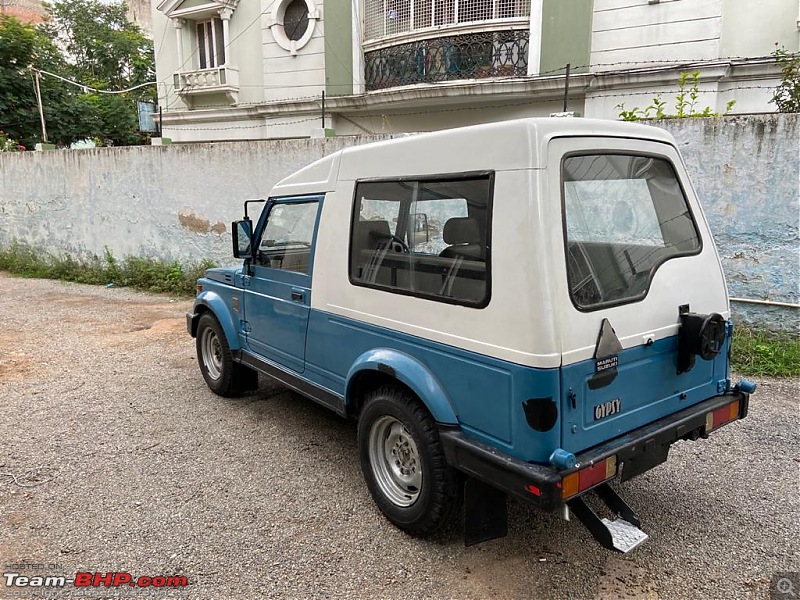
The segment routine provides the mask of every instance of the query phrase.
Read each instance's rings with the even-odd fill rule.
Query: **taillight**
[[[613,455],[590,466],[585,467],[564,477],[562,481],[562,499],[566,500],[586,490],[612,478],[617,474],[617,456]]]
[[[196,286],[196,290],[197,294],[199,294],[203,292],[203,284],[198,283]]]
[[[707,413],[706,418],[706,433],[718,428],[725,424],[738,419],[740,411],[740,401],[736,399],[736,401],[728,405],[716,409],[712,412]]]

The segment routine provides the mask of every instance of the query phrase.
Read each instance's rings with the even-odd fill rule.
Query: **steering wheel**
[[[398,244],[401,248],[400,252],[405,253],[410,253],[410,248],[402,239],[395,235],[391,235],[390,237],[392,244],[392,250],[396,252],[398,251],[395,248],[394,244]]]

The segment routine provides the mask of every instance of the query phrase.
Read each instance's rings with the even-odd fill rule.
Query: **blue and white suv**
[[[505,535],[507,494],[547,509],[576,515],[605,547],[627,552],[646,539],[636,515],[608,484],[613,479],[627,480],[665,461],[673,442],[702,438],[723,425],[746,416],[752,383],[730,384],[728,355],[732,331],[726,287],[715,244],[672,137],[654,127],[581,119],[527,119],[445,131],[345,149],[305,167],[273,188],[259,219],[234,222],[234,255],[244,260],[240,267],[211,269],[200,281],[193,312],[187,316],[203,376],[213,392],[230,397],[256,387],[259,372],[357,422],[362,471],[376,504],[391,522],[414,535],[430,534],[464,504],[467,544]],[[592,490],[620,517],[601,520],[583,499]]]

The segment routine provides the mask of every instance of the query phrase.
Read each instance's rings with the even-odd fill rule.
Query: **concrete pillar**
[[[219,11],[219,15],[223,25],[223,45],[225,49],[225,65],[234,64],[231,57],[230,36],[230,29],[229,25],[233,10],[226,8]]]
[[[178,65],[178,71],[184,70],[183,47],[183,38],[182,33],[184,22],[182,19],[173,19],[173,23],[176,31],[177,55]]]

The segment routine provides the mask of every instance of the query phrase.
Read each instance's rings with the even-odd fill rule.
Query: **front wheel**
[[[235,362],[223,330],[216,317],[210,314],[205,314],[200,317],[197,328],[196,341],[196,348],[198,361],[202,375],[209,388],[215,393],[224,397],[234,397],[240,395],[243,391],[257,388],[257,373],[246,367]]]
[[[392,387],[384,387],[370,394],[367,398],[359,419],[358,438],[361,467],[369,490],[378,507],[392,523],[411,534],[422,536],[431,533],[448,521],[460,503],[456,472],[447,464],[435,422],[427,411],[415,397],[404,390]]]

